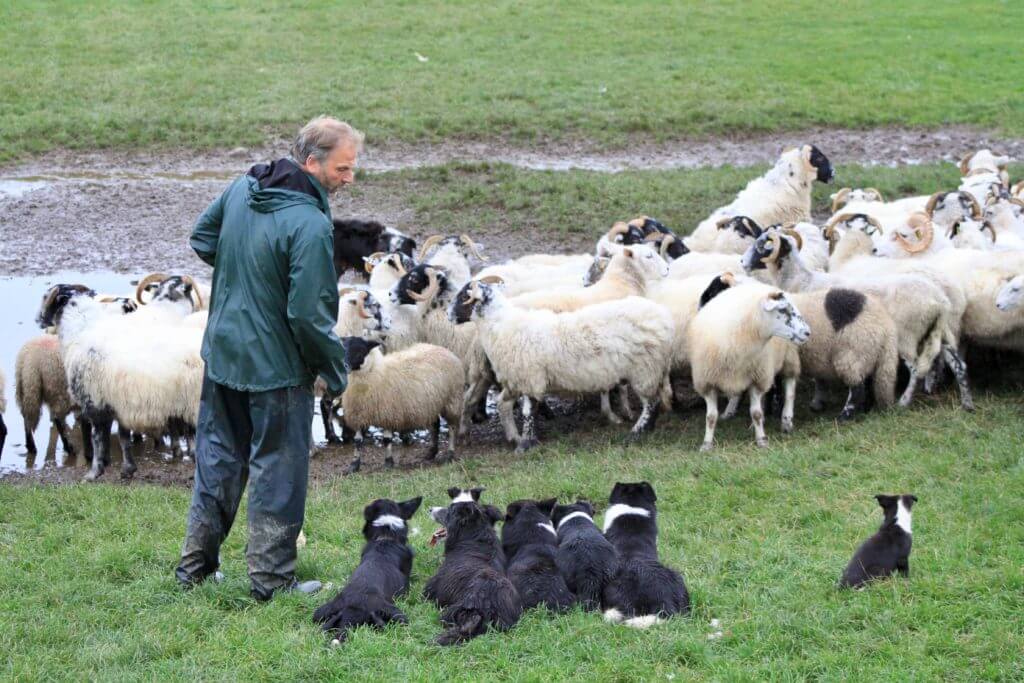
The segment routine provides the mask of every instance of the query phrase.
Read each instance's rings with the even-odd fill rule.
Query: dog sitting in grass
[[[912,545],[911,520],[911,509],[917,498],[912,494],[890,495],[879,494],[875,496],[883,511],[883,521],[879,530],[859,547],[845,570],[839,582],[840,587],[862,588],[870,581],[887,577],[897,572],[904,577],[909,577],[909,557]]]
[[[366,543],[362,551],[361,560],[348,582],[335,598],[315,611],[313,620],[334,637],[333,645],[346,640],[348,630],[363,625],[382,628],[390,622],[407,623],[407,618],[394,604],[395,597],[408,591],[414,552],[407,542],[408,536],[407,522],[419,508],[422,498],[418,497],[402,502],[379,498],[365,507],[363,533]]]
[[[618,571],[618,552],[597,527],[593,520],[594,508],[588,501],[578,500],[574,503],[554,507],[551,516],[557,535],[558,545],[556,560],[559,570],[565,578],[567,586],[575,595],[584,610],[596,611],[600,608],[603,591]]]
[[[518,500],[508,505],[501,534],[502,546],[507,559],[507,574],[519,593],[524,610],[541,605],[552,611],[560,612],[570,609],[575,602],[575,597],[569,589],[557,565],[556,556],[558,549],[557,534],[551,521],[551,514],[557,499],[549,499],[544,501]]]

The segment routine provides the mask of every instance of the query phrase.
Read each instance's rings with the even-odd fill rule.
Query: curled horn
[[[795,239],[798,251],[802,250],[803,242],[802,236],[794,229],[794,223],[787,223],[780,228],[780,232]]]
[[[397,259],[395,266],[399,274],[403,276],[407,274],[407,271],[404,265],[404,263],[400,254],[392,254],[391,257]]]
[[[137,302],[142,305],[145,305],[149,302],[142,300],[142,293],[150,284],[162,282],[163,280],[167,279],[167,275],[163,273],[152,273],[147,275],[138,283],[135,295]]]
[[[947,193],[941,191],[935,193],[928,199],[924,211],[929,217],[932,217],[936,206],[939,200],[943,198]]]
[[[873,194],[877,197],[877,201],[884,202],[884,196],[877,188],[869,187],[870,188],[865,188],[864,192]]]
[[[716,225],[719,230],[725,229],[735,216],[727,216],[729,217],[724,217],[716,221]]]
[[[676,241],[676,237],[670,234],[666,234],[662,240],[659,253],[661,257],[667,259],[667,251],[671,244]]]
[[[1007,200],[1009,203],[1024,207],[1024,198],[1012,197]]]
[[[488,275],[478,279],[477,282],[492,285],[501,285],[505,284],[504,279],[497,275]]]
[[[836,228],[833,223],[829,223],[822,228],[823,237],[827,240],[829,247],[829,255],[832,255],[839,240],[839,236]]]
[[[472,254],[480,261],[487,261],[490,260],[481,253],[476,243],[466,234],[460,234],[460,241],[465,244]]]
[[[424,242],[420,249],[418,260],[423,261],[426,255],[433,247],[444,239],[444,235],[430,235]]]
[[[422,293],[418,293],[410,290],[408,293],[409,297],[416,301],[422,302],[431,300],[436,294],[439,288],[436,270],[433,268],[427,268],[425,271],[428,278],[428,285]]]
[[[990,234],[992,243],[995,244],[997,240],[997,236],[993,226],[989,221],[983,221],[981,228],[982,231],[988,230],[989,234]]]
[[[961,159],[959,163],[959,168],[963,176],[967,175],[969,171],[969,163],[974,156],[975,152],[970,152]]]
[[[368,273],[372,273],[374,266],[371,262],[371,260],[382,258],[387,256],[387,252],[375,252],[369,256],[364,258],[364,270]]]
[[[894,232],[895,239],[906,252],[912,254],[921,253],[929,248],[934,237],[934,227],[930,219],[926,214],[920,213],[915,213],[910,216],[907,223],[914,231],[918,238],[917,243],[912,243],[905,238],[899,231]]]
[[[982,220],[984,213],[982,207],[976,198],[971,194],[966,192],[962,192],[961,195],[965,195],[970,201],[972,207],[971,212],[972,217],[976,220]]]
[[[608,241],[613,242],[615,237],[620,234],[624,235],[629,231],[629,227],[627,223],[619,221],[619,222],[614,223],[605,236]]]
[[[1018,183],[1014,184],[1010,190],[1010,194],[1015,197],[1019,196],[1024,195],[1024,181],[1019,181]]]
[[[851,188],[845,187],[838,190],[833,199],[831,209],[834,214],[841,206],[846,205],[847,199],[851,191]]]
[[[196,281],[191,276],[183,275],[182,278],[183,282],[191,286],[191,296],[193,303],[193,310],[194,312],[202,309],[204,303]]]
[[[357,307],[357,312],[360,317],[364,319],[370,319],[374,317],[366,311],[364,307],[365,301],[369,292],[363,291],[356,297]]]
[[[644,225],[650,217],[642,215],[629,221],[628,225],[642,229]]]
[[[359,288],[355,287],[343,287],[338,290],[338,294],[339,298],[343,297],[347,295],[352,292],[359,291],[363,291]]]
[[[781,238],[777,232],[774,231],[769,234],[769,239],[773,246],[772,253],[762,258],[762,262],[766,264],[776,264],[781,254]]]

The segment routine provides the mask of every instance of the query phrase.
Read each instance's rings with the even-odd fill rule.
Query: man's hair
[[[343,142],[347,142],[355,145],[358,150],[362,149],[364,134],[347,123],[325,115],[321,115],[313,119],[303,126],[296,137],[290,152],[293,159],[300,164],[304,164],[310,155],[315,156],[321,163],[333,149]]]

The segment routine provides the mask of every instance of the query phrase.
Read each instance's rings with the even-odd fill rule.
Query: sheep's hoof
[[[648,434],[645,430],[632,430],[626,434],[625,439],[624,438],[625,445],[630,445],[639,443],[645,440]]]
[[[387,456],[384,461],[384,467],[389,469],[393,469],[396,464],[394,458],[390,456]]]
[[[438,464],[445,464],[454,461],[456,457],[455,453],[451,451],[446,451],[442,454],[437,454],[432,460]]]
[[[975,406],[972,400],[962,401],[961,407],[964,411],[969,412],[975,412]]]
[[[760,439],[756,439],[756,445],[761,448],[767,448],[769,444],[768,440],[767,438],[764,438]]]
[[[358,473],[361,468],[361,462],[358,460],[354,460],[345,468],[344,473],[348,475]]]
[[[101,471],[95,471],[91,470],[83,476],[83,481],[89,482],[97,480],[104,473]]]
[[[522,454],[531,449],[539,445],[539,441],[535,438],[530,439],[524,439],[519,441],[515,451],[516,454]]]
[[[713,442],[703,442],[700,448],[700,452],[710,452],[713,448]]]
[[[341,438],[334,434],[326,434],[326,440],[328,444],[339,445],[343,443]]]
[[[604,414],[607,420],[610,425],[619,425],[623,424],[623,420],[617,415],[613,412],[611,412]]]
[[[729,420],[735,417],[737,413],[736,409],[731,411],[727,410],[721,413],[718,420]]]
[[[851,410],[843,410],[838,417],[839,422],[848,422],[853,420],[856,414]]]
[[[792,420],[783,420],[781,424],[781,429],[783,433],[788,434],[792,432],[793,428],[793,424]]]

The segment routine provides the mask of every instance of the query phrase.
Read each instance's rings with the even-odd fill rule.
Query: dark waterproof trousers
[[[197,429],[194,491],[188,516],[186,536],[176,576],[182,584],[191,585],[203,580],[218,569],[220,547],[232,525],[244,490],[249,484],[247,562],[253,597],[268,600],[275,590],[293,584],[297,553],[296,541],[303,523],[312,435],[313,395],[310,387],[298,386],[262,392],[237,391],[204,378]]]

